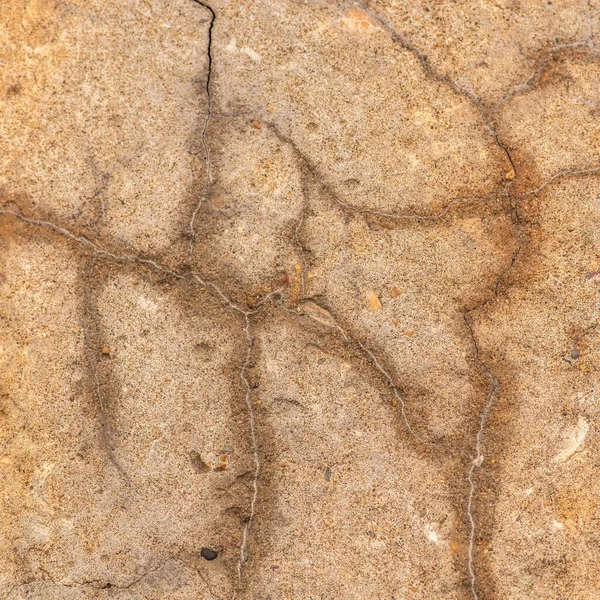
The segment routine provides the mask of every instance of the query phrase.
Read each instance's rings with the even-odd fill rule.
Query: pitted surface
[[[598,596],[597,375],[600,173],[597,40],[600,9],[592,2],[365,2],[251,1],[14,2],[1,6],[0,250],[0,598],[64,600],[312,599],[317,598],[583,599]]]

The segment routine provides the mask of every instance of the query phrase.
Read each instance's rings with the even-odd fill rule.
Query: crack
[[[308,174],[312,176],[316,183],[321,185],[334,204],[340,208],[347,216],[358,214],[370,217],[381,218],[399,222],[426,221],[436,221],[444,218],[453,207],[460,204],[485,203],[493,199],[495,194],[487,196],[473,196],[454,198],[437,212],[432,214],[422,213],[410,213],[400,214],[361,208],[343,201],[339,197],[315,164],[303,153],[292,139],[282,132],[278,125],[273,121],[262,121],[281,142],[291,147]],[[301,219],[297,226],[295,235],[297,236],[303,224],[304,212]],[[504,151],[508,154],[507,150],[502,147]]]
[[[298,305],[296,312],[282,305],[281,306],[284,310],[298,317],[307,316],[327,327],[331,327],[339,332],[347,343],[355,345],[359,347],[363,355],[367,356],[372,366],[383,376],[394,396],[395,400],[400,408],[403,421],[408,432],[415,440],[424,445],[435,445],[423,438],[416,432],[409,421],[403,396],[394,382],[393,378],[390,373],[380,361],[372,350],[370,350],[366,344],[354,336],[348,333],[348,331],[340,325],[338,319],[312,299],[306,299],[305,303]],[[304,316],[300,311],[307,307],[308,309]]]
[[[141,257],[131,253],[116,254],[107,250],[101,246],[84,236],[80,236],[65,228],[50,221],[34,218],[24,216],[22,213],[11,210],[4,207],[0,207],[0,215],[8,215],[16,218],[27,224],[49,229],[91,250],[96,256],[114,260],[118,262],[137,263],[178,279],[183,279],[184,276],[151,259]]]
[[[469,538],[467,552],[467,564],[470,581],[470,588],[473,600],[479,600],[477,571],[475,564],[475,541],[477,529],[477,523],[474,513],[474,506],[477,488],[475,481],[476,477],[476,472],[482,465],[484,460],[483,447],[484,437],[490,414],[498,398],[500,383],[488,365],[481,359],[480,350],[470,316],[473,312],[481,310],[500,295],[500,288],[508,272],[513,268],[523,249],[522,230],[523,223],[518,208],[522,196],[517,196],[515,200],[511,202],[511,188],[514,181],[507,181],[504,186],[505,197],[511,207],[514,220],[514,235],[517,245],[507,265],[499,275],[494,287],[493,294],[473,307],[463,312],[463,319],[471,340],[474,351],[474,359],[479,371],[488,382],[489,390],[479,416],[479,424],[475,438],[474,453],[467,474],[468,488],[466,514],[469,526]]]
[[[556,181],[565,177],[576,176],[581,176],[592,175],[600,173],[600,167],[594,167],[586,169],[573,169],[563,170],[556,173],[549,178],[539,186],[537,188],[526,191],[519,195],[519,201],[523,199],[524,197],[537,194]]]
[[[258,479],[260,474],[261,468],[256,435],[254,410],[253,410],[251,398],[252,390],[250,383],[247,377],[247,370],[250,363],[252,350],[254,343],[251,333],[251,328],[248,313],[245,316],[245,327],[244,329],[247,341],[247,348],[246,357],[240,373],[240,378],[246,388],[245,400],[249,418],[250,432],[253,453],[254,465],[254,470],[252,484],[252,494],[249,514],[244,525],[240,547],[240,555],[237,568],[238,574],[238,580],[241,584],[243,564],[248,561],[247,545],[248,547],[248,536],[255,513],[257,497],[258,497]]]
[[[387,18],[383,16],[367,2],[359,0],[356,4],[388,34],[392,40],[416,56],[426,74],[432,79],[448,86],[458,94],[468,100],[474,105],[481,117],[494,142],[505,154],[516,175],[516,167],[507,148],[500,142],[494,125],[492,121],[493,111],[489,111],[478,96],[468,89],[460,85],[454,80],[438,72],[429,60],[428,56],[393,26]]]
[[[588,39],[567,44],[556,45],[546,50],[544,56],[536,61],[534,71],[526,79],[512,87],[501,99],[498,103],[491,108],[489,112],[490,118],[497,114],[502,107],[514,97],[524,94],[536,88],[540,83],[544,73],[550,63],[562,54],[573,50],[582,49],[589,49],[584,55],[593,56],[599,56],[600,54],[594,47],[590,37]]]
[[[514,237],[517,243],[517,247],[506,266],[499,275],[494,288],[493,294],[475,306],[463,312],[463,319],[474,348],[474,359],[479,371],[488,382],[489,390],[479,416],[479,424],[475,438],[474,453],[467,475],[468,487],[466,514],[469,526],[469,538],[467,550],[467,564],[470,581],[470,588],[473,600],[479,600],[477,577],[475,562],[475,540],[477,528],[477,522],[473,511],[477,489],[475,481],[477,469],[481,467],[484,461],[483,442],[489,417],[498,397],[500,382],[489,367],[480,357],[480,350],[470,317],[471,313],[482,309],[499,296],[500,288],[508,273],[514,266],[521,253],[523,245],[522,238],[522,222],[518,209],[519,198],[515,201],[510,203],[514,217],[515,225]],[[505,196],[509,201],[512,181],[505,184]]]
[[[433,79],[448,85],[458,93],[472,101],[480,110],[483,114],[484,111],[479,98],[475,94],[459,85],[452,79],[438,72],[430,62],[426,54],[410,41],[406,36],[399,32],[387,18],[382,15],[367,2],[362,0],[358,0],[355,4],[387,33],[391,39],[416,56],[424,71]]]
[[[480,414],[479,427],[476,436],[474,449],[475,455],[471,463],[468,473],[469,490],[467,500],[467,516],[470,527],[468,550],[468,570],[471,582],[471,591],[474,600],[478,600],[476,571],[474,561],[474,549],[477,524],[473,512],[473,505],[476,491],[475,478],[475,471],[482,466],[484,458],[482,451],[483,439],[489,416],[498,396],[499,382],[488,367],[480,358],[480,351],[469,316],[470,310],[463,314],[464,322],[470,334],[475,351],[475,360],[478,364],[481,371],[489,382],[489,391],[486,401]]]
[[[147,577],[163,568],[167,564],[174,561],[184,563],[183,561],[178,558],[178,555],[174,555],[161,562],[159,565],[150,569],[137,578],[126,584],[121,585],[97,579],[78,581],[71,583],[66,583],[57,580],[44,568],[40,566],[40,570],[45,578],[41,579],[33,579],[26,581],[11,588],[11,592],[22,587],[38,583],[50,583],[54,585],[69,588],[81,588],[92,587],[99,590],[114,588],[120,590],[127,590],[137,585]]]
[[[258,497],[258,481],[261,470],[261,464],[256,429],[255,413],[252,404],[252,388],[247,373],[251,362],[254,343],[254,338],[252,334],[252,325],[250,317],[258,313],[267,302],[274,298],[283,299],[283,288],[270,292],[255,304],[253,309],[245,310],[231,301],[218,285],[213,282],[203,280],[197,273],[192,272],[192,277],[205,288],[210,287],[228,308],[234,312],[244,317],[244,332],[246,339],[246,351],[245,358],[239,373],[239,378],[245,389],[244,397],[249,421],[249,432],[254,465],[252,483],[252,493],[248,515],[245,521],[239,548],[239,560],[237,566],[238,580],[241,584],[243,564],[248,561],[248,544],[249,536],[256,510],[256,505]]]
[[[300,288],[299,301],[301,301],[305,298],[306,288],[306,280],[307,262],[305,258],[305,255],[307,251],[301,239],[301,233],[309,208],[309,202],[308,197],[309,191],[304,171],[301,167],[302,200],[303,200],[301,213],[299,218],[293,231],[293,238],[296,245],[299,250],[300,256]]]
[[[195,223],[198,213],[202,206],[209,198],[213,181],[212,176],[212,172],[211,155],[207,140],[207,132],[212,114],[212,95],[211,88],[212,66],[212,31],[216,18],[216,14],[210,6],[200,0],[192,0],[210,12],[210,21],[208,30],[207,53],[208,62],[206,80],[207,113],[205,117],[201,135],[202,144],[205,156],[206,174],[206,181],[204,189],[204,195],[199,201],[192,215],[189,225],[190,236],[189,251],[189,259],[191,264],[193,259],[193,255],[196,237]]]

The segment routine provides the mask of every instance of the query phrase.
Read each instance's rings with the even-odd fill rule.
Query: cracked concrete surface
[[[11,600],[374,599],[583,599],[599,597],[597,344],[600,268],[599,35],[600,4],[573,0],[484,2],[145,0],[131,2],[11,0],[0,7],[0,425],[0,598]]]

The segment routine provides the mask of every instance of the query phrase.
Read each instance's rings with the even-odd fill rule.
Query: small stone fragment
[[[110,348],[107,346],[103,346],[101,351],[103,355],[110,355]]]
[[[336,328],[337,326],[331,314],[326,310],[311,301],[307,301],[298,308],[298,312],[305,315],[322,324],[329,327]]]
[[[574,345],[570,353],[570,357],[573,359],[578,359],[580,356],[580,350],[575,346]]]
[[[374,312],[381,310],[382,305],[377,295],[372,291],[367,291],[367,298],[370,310]]]
[[[397,287],[393,287],[390,291],[390,294],[391,298],[394,298],[402,294],[403,292],[404,291]]]
[[[509,181],[511,181],[515,178],[516,174],[514,168],[511,168],[505,175],[505,179]]]
[[[259,130],[263,128],[262,127],[261,123],[255,120],[254,119],[251,123],[251,127],[252,127]]]
[[[325,475],[324,475],[326,483],[331,481],[332,471],[333,470],[329,467],[327,467],[325,471]]]
[[[227,469],[228,456],[224,454],[220,455],[217,462],[214,466],[214,470],[217,471],[223,471]]]
[[[201,547],[201,557],[208,561],[212,561],[216,559],[218,557],[218,553],[212,549],[207,547],[203,547],[202,549]]]
[[[202,458],[200,453],[195,450],[191,450],[189,453],[190,461],[193,469],[197,474],[210,472],[211,468]]]
[[[560,445],[560,451],[554,456],[554,462],[560,463],[565,461],[571,457],[576,452],[580,450],[584,443],[589,429],[589,425],[585,418],[580,416],[576,425],[565,429],[562,435],[562,442]]]

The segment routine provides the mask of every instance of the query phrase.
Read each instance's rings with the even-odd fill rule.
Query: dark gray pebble
[[[202,557],[208,561],[210,561],[214,560],[218,557],[218,553],[210,548],[204,546],[201,550],[201,557]]]

